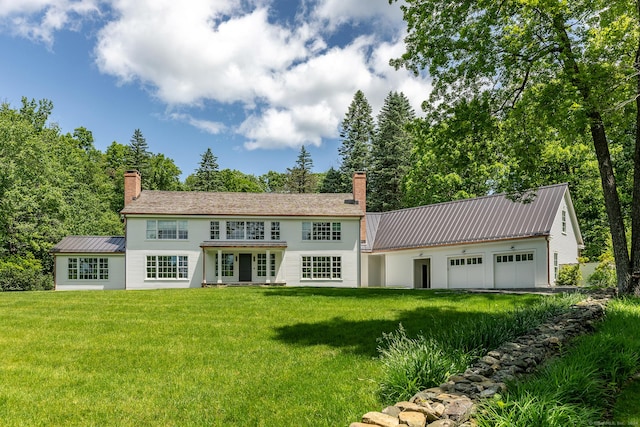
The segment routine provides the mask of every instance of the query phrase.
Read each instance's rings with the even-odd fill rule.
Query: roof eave
[[[382,248],[372,248],[371,253],[392,252],[407,250],[427,249],[445,247],[459,246],[477,244],[491,243],[540,238],[546,238],[550,236],[550,233],[538,233],[531,235],[515,236],[499,238],[471,240],[452,242],[448,242],[428,244],[422,244],[409,246]]]

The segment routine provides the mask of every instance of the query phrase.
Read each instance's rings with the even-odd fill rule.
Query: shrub
[[[572,264],[570,265],[562,265],[558,273],[558,276],[555,283],[558,286],[577,286],[582,278],[579,264]]]
[[[43,273],[40,262],[32,257],[27,257],[21,258],[17,257],[13,257],[4,260],[0,260],[0,291],[16,291],[39,290],[49,290],[53,289],[53,281],[51,276]]]
[[[600,261],[593,274],[590,275],[587,279],[587,283],[589,286],[604,287],[615,287],[617,278],[616,277],[615,264],[613,258],[610,254],[606,253],[600,257]]]

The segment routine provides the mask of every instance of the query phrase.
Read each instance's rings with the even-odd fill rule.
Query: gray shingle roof
[[[269,216],[360,217],[364,214],[358,204],[344,202],[353,199],[352,194],[293,194],[271,193],[246,193],[170,191],[142,191],[139,197],[128,204],[120,213],[125,214],[199,215],[248,216]]]
[[[568,188],[567,183],[538,188],[534,201],[525,204],[511,201],[503,194],[493,195],[471,199],[461,200],[376,214],[367,214],[367,245],[374,251],[425,247],[501,240],[506,239],[549,235],[555,215]]]
[[[51,249],[51,253],[125,253],[125,236],[69,236],[64,238],[56,245]]]

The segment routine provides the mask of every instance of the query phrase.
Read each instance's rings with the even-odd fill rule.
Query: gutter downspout
[[[206,254],[205,249],[206,248],[202,247],[202,279],[201,286],[204,287],[205,287],[206,283]]]
[[[547,274],[547,286],[551,287],[551,266],[550,264],[551,260],[550,255],[551,257],[550,248],[550,235],[545,238],[547,245],[547,251],[546,249],[547,255],[547,262],[546,266]]]
[[[54,262],[53,265],[53,273],[54,287],[54,291],[57,290],[57,257],[55,253],[53,255]]]
[[[359,220],[359,226],[358,228],[359,232],[359,236],[357,246],[357,287],[359,288],[362,286],[361,281],[362,270],[361,261],[361,254],[362,244],[361,227],[362,217],[360,217]]]

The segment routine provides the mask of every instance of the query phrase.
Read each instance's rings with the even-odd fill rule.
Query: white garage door
[[[480,288],[484,287],[484,273],[483,256],[466,256],[464,257],[459,257],[449,258],[448,263],[448,288]]]
[[[534,252],[527,252],[500,254],[495,256],[494,269],[495,288],[518,288],[531,287],[535,286],[535,271]]]

